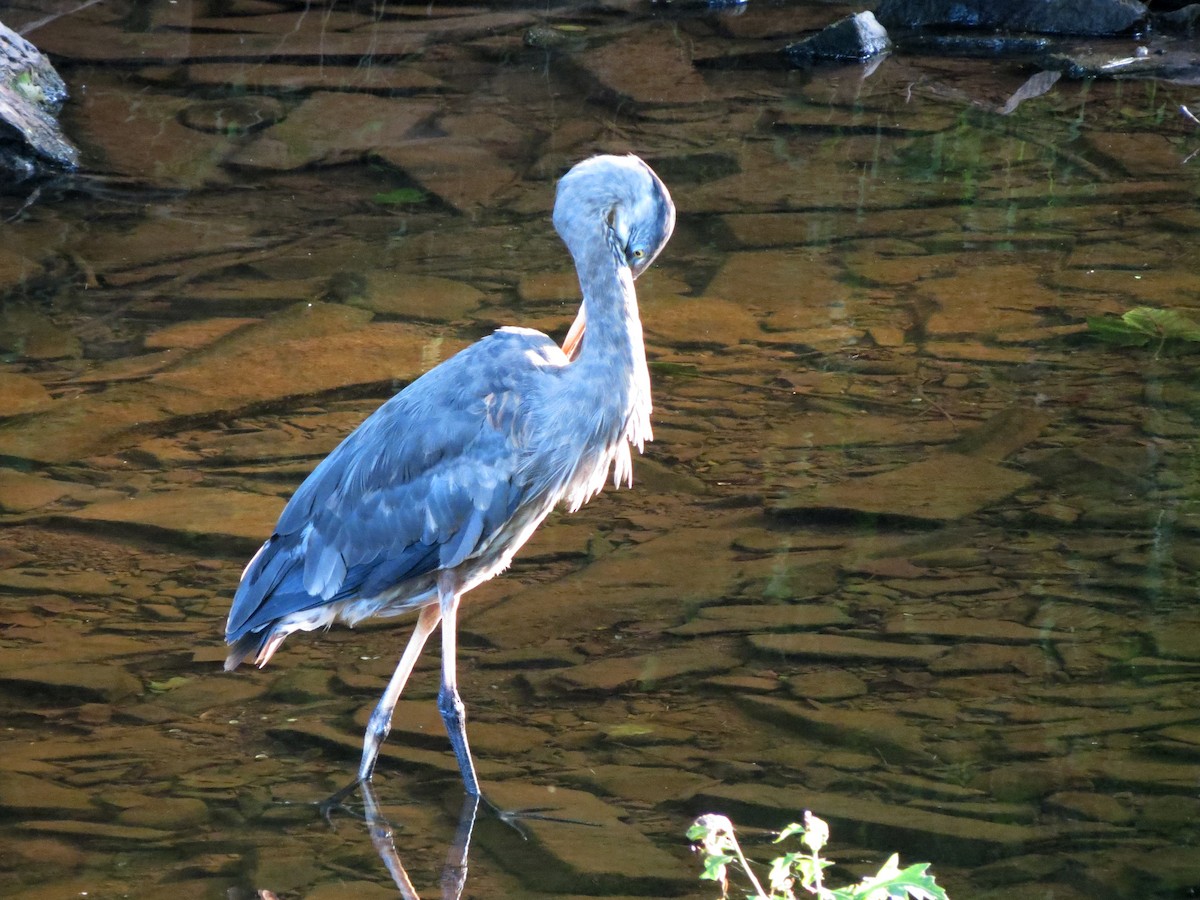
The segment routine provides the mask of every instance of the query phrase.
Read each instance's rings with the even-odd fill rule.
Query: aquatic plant
[[[1123,346],[1147,346],[1156,342],[1160,351],[1169,342],[1200,343],[1200,324],[1173,310],[1148,307],[1136,307],[1119,316],[1102,316],[1088,317],[1087,322],[1089,333],[1102,341]]]
[[[791,823],[780,832],[774,842],[778,844],[798,835],[806,850],[788,852],[772,860],[767,876],[769,894],[752,870],[735,836],[732,822],[721,814],[707,814],[697,818],[686,834],[703,855],[703,871],[699,878],[718,882],[722,888],[722,898],[729,895],[729,865],[736,862],[755,892],[746,895],[747,900],[797,900],[796,887],[823,900],[950,900],[927,871],[930,863],[916,863],[901,870],[898,854],[893,854],[875,875],[849,887],[832,890],[824,885],[823,871],[833,863],[819,855],[829,838],[829,825],[808,811],[804,811],[804,824]]]

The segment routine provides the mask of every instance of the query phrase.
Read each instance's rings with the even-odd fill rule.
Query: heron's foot
[[[558,811],[553,807],[536,807],[516,809],[504,809],[492,801],[485,794],[480,794],[479,798],[482,808],[501,822],[517,831],[525,839],[529,839],[529,832],[521,823],[528,821],[540,821],[578,825],[588,827],[599,827],[598,823],[552,814]]]
[[[336,811],[340,811],[361,819],[365,818],[365,814],[359,813],[346,805],[346,800],[361,788],[369,792],[368,782],[357,777],[356,778],[323,800],[319,801],[315,804],[324,819],[333,827],[332,815]]]

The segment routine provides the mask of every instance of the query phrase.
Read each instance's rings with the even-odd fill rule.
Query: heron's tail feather
[[[257,656],[269,633],[261,632],[248,632],[232,643],[231,648],[224,665],[224,671],[232,671],[249,657]]]

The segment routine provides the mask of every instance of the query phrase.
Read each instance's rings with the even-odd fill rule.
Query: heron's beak
[[[570,328],[564,340],[562,350],[569,360],[573,361],[577,358],[586,327],[586,319],[584,307],[581,305],[577,316]]]

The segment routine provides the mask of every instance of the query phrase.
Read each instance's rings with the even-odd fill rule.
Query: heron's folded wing
[[[225,638],[231,641],[286,614],[354,596],[368,597],[437,569],[453,567],[488,549],[489,543],[520,506],[527,489],[518,476],[522,462],[522,366],[528,368],[529,335],[497,334],[475,345],[423,376],[376,411],[317,467],[287,504],[272,536],[244,574],[231,610]]]

